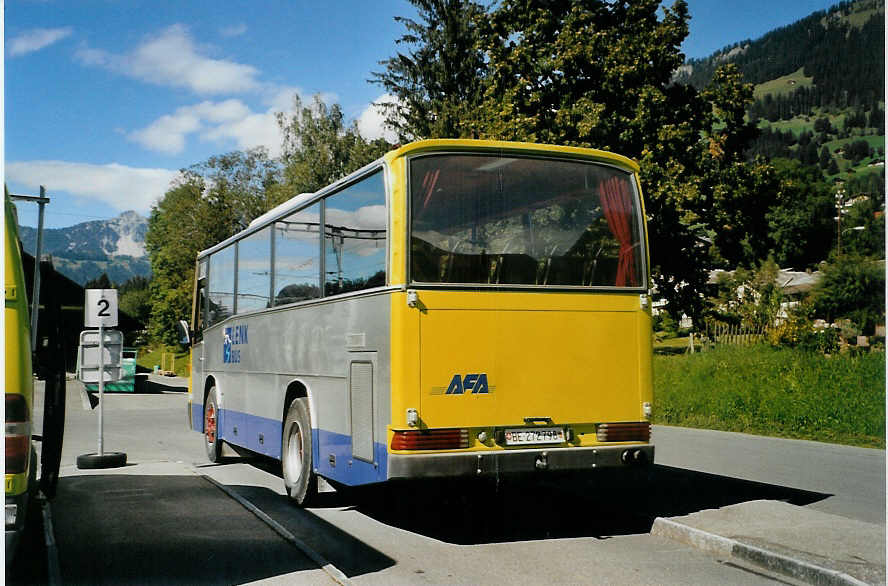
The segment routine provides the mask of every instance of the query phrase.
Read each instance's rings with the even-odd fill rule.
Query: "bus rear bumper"
[[[6,516],[9,521],[11,516],[12,523],[6,525],[5,537],[5,553],[6,567],[10,566],[15,557],[20,539],[24,529],[25,522],[29,499],[29,494],[25,493],[17,496],[7,496],[5,500],[6,508]]]
[[[601,446],[581,448],[542,448],[463,453],[409,454],[388,454],[388,478],[460,477],[533,472],[590,470],[600,468],[623,468],[652,464],[654,460],[654,446],[650,444],[623,444],[615,446]]]

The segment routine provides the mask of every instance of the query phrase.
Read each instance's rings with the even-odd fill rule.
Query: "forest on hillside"
[[[749,143],[747,157],[761,155],[769,159],[779,157],[799,160],[803,165],[818,167],[830,182],[849,182],[854,192],[884,194],[884,133],[885,129],[884,78],[884,0],[857,0],[843,2],[771,32],[758,39],[741,41],[725,48],[706,58],[689,60],[676,74],[676,81],[702,87],[709,83],[717,66],[729,62],[739,67],[745,81],[755,85],[754,99],[747,109],[748,119],[758,127],[760,133]]]
[[[795,101],[799,110],[795,113],[805,113],[815,107],[867,107],[884,99],[884,0],[858,0],[841,2],[826,11],[818,11],[801,20],[773,31],[756,40],[740,41],[705,59],[691,59],[677,76],[677,80],[701,88],[708,84],[718,66],[727,62],[734,63],[742,72],[746,82],[761,84],[803,68],[806,77],[812,78],[812,87]]]

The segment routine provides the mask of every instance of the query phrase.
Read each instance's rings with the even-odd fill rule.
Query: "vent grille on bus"
[[[349,385],[351,417],[352,449],[353,456],[370,462],[374,460],[373,413],[373,364],[369,362],[351,362],[349,372]]]
[[[648,442],[650,438],[650,424],[647,422],[630,422],[626,423],[606,423],[598,424],[596,430],[597,440],[600,442],[626,442],[633,441]]]
[[[458,449],[467,448],[469,444],[467,429],[437,429],[435,430],[395,431],[391,444],[392,450],[427,450]]]

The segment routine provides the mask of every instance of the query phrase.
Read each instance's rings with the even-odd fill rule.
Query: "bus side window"
[[[205,281],[202,281],[199,285],[198,296],[197,301],[198,305],[196,313],[196,322],[194,328],[194,335],[196,341],[202,339],[203,331],[206,324],[206,302]]]
[[[241,313],[270,307],[269,301],[270,279],[271,228],[267,227],[239,241],[237,260],[238,264],[237,273],[237,301],[236,305],[237,313]]]
[[[234,288],[235,266],[235,245],[233,244],[213,254],[211,258],[208,294],[208,313],[206,325],[208,327],[229,317],[234,314]]]
[[[320,214],[320,204],[313,204],[274,223],[274,283],[275,295],[273,301],[276,306],[320,297],[320,234],[319,230]]]
[[[384,179],[381,170],[325,199],[324,249],[325,253],[325,295],[332,295],[386,285],[386,262],[387,218]]]

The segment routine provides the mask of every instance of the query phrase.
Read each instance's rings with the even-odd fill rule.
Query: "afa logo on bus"
[[[487,375],[486,373],[479,373],[475,374],[466,374],[464,378],[459,374],[454,375],[447,389],[445,394],[450,395],[470,393],[471,394],[489,394],[489,389]]]
[[[233,346],[247,344],[248,342],[248,325],[238,325],[224,328],[223,351],[223,363],[241,363],[241,354],[240,349],[233,348]]]

